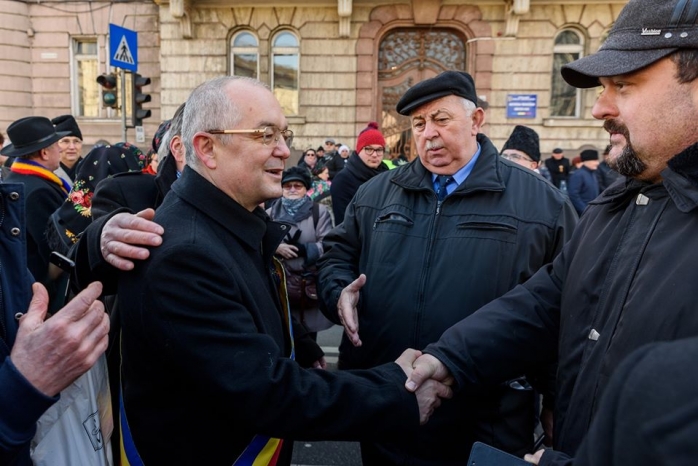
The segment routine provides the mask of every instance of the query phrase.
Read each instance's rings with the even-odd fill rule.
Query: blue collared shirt
[[[455,173],[452,176],[454,182],[449,182],[446,187],[447,195],[450,195],[459,185],[465,181],[472,171],[473,168],[478,159],[481,152],[481,147],[479,143],[477,143],[477,150],[469,162]],[[437,174],[432,174],[432,181],[435,193],[438,189]]]

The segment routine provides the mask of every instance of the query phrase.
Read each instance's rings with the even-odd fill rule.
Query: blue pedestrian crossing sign
[[[110,41],[109,39],[110,66],[117,67],[136,72],[138,63],[137,32],[109,23],[109,31]]]

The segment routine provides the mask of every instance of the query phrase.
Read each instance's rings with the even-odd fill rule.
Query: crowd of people
[[[477,440],[540,465],[695,464],[697,381],[689,366],[698,349],[698,329],[689,288],[696,252],[690,246],[698,204],[698,88],[698,25],[680,1],[630,0],[598,52],[563,66],[561,75],[572,87],[603,87],[592,111],[611,137],[604,151],[584,147],[571,162],[559,148],[543,161],[538,132],[518,124],[499,150],[482,131],[485,118],[472,75],[450,70],[411,86],[395,109],[409,119],[417,157],[411,161],[390,153],[378,124],[371,121],[357,136],[354,150],[328,137],[320,147],[305,149],[297,164],[289,163],[294,134],[267,84],[250,78],[222,77],[203,82],[158,130],[147,155],[129,143],[99,144],[82,157],[83,134],[73,116],[21,118],[8,126],[2,174],[0,236],[0,465],[132,464],[290,465],[293,440],[359,440],[363,465],[463,465]],[[336,324],[344,327],[337,370],[329,371],[316,333]],[[672,32],[644,36],[638,48],[634,31],[650,27]],[[533,435],[539,425],[543,433],[538,443]]]

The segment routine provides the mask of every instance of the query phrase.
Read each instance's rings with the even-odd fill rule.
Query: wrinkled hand
[[[102,294],[102,285],[98,282],[93,282],[66,305],[49,319],[45,320],[48,307],[48,294],[43,285],[36,283],[32,286],[33,296],[26,314],[21,318],[17,335],[10,357],[19,372],[37,389],[48,396],[55,396],[95,364],[98,358],[107,349],[109,326],[109,317],[104,311],[104,305],[96,299]]]
[[[545,451],[546,450],[542,449],[533,454],[527,454],[524,456],[524,460],[532,464],[537,465],[538,465],[541,459],[541,458]]]
[[[143,246],[158,246],[162,243],[163,227],[151,221],[156,213],[153,209],[146,209],[136,214],[119,213],[107,221],[103,228],[100,240],[100,248],[104,259],[111,265],[118,269],[126,271],[134,268],[133,260],[146,260],[149,256],[149,251]]]
[[[421,425],[425,424],[433,413],[435,409],[441,405],[441,398],[452,398],[452,390],[447,384],[434,380],[430,379],[421,384],[415,393],[419,407],[420,421]],[[406,349],[395,362],[400,366],[409,378],[413,370],[413,364],[422,354],[421,352],[413,349]]]
[[[277,254],[285,259],[292,259],[298,257],[298,247],[285,243],[280,243],[276,250],[276,254]]]
[[[358,331],[359,327],[358,322],[358,314],[357,307],[360,295],[360,289],[366,284],[366,274],[361,274],[358,278],[342,290],[337,305],[338,316],[341,322],[344,327],[345,333],[355,347],[360,347],[362,343],[359,337]]]
[[[408,375],[408,379],[405,385],[408,390],[414,392],[423,384],[430,379],[442,382],[452,386],[453,379],[445,366],[436,358],[429,354],[423,354],[414,362],[412,372]]]

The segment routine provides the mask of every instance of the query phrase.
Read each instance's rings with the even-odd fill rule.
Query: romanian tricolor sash
[[[284,440],[260,435],[256,435],[242,453],[233,464],[233,466],[276,466],[281,452]],[[123,399],[123,389],[120,389],[119,403],[121,440],[120,445],[122,466],[144,466],[133,441],[126,417]],[[295,350],[290,308],[288,299],[285,275],[283,267],[280,261],[274,258],[274,271],[278,284],[279,297],[283,308],[283,320],[290,337],[291,351],[290,358],[295,360]]]
[[[33,175],[50,181],[58,185],[63,191],[66,197],[67,197],[71,189],[69,183],[58,176],[35,161],[21,158],[17,158],[12,165],[10,169],[12,172],[25,175]]]

